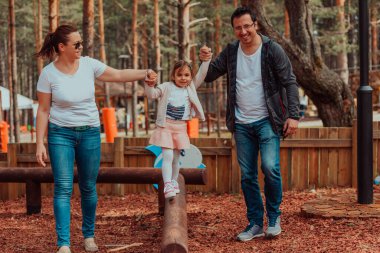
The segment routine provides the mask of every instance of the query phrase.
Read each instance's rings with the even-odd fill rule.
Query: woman
[[[42,71],[37,84],[37,93],[39,104],[37,115],[37,146],[36,157],[39,164],[46,166],[45,161],[47,157],[46,149],[43,140],[48,128],[48,148],[54,179],[54,213],[56,225],[58,253],[70,253],[70,201],[73,184],[73,168],[75,159],[78,170],[78,179],[81,196],[81,205],[83,218],[82,231],[84,238],[84,246],[86,251],[95,252],[98,248],[94,240],[95,215],[97,202],[96,183],[100,162],[100,127],[99,115],[95,100],[95,78],[104,82],[127,82],[144,79],[149,84],[155,83],[157,76],[152,70],[137,70],[129,69],[119,70],[109,67],[97,60],[87,57],[80,57],[83,48],[81,36],[75,27],[68,25],[60,25],[54,33],[49,33],[45,38],[42,48],[36,55],[40,57],[49,58],[56,56],[56,60],[47,65]]]

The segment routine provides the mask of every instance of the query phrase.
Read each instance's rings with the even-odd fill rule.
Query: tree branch
[[[198,23],[201,22],[208,21],[208,18],[204,17],[206,18],[202,18],[191,21],[188,23],[187,29],[191,27],[192,26],[193,26]]]

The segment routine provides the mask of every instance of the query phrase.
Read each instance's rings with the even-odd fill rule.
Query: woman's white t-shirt
[[[62,126],[68,127],[83,126],[98,126],[100,125],[98,108],[97,108],[95,100],[95,79],[104,73],[107,66],[103,63],[95,59],[88,57],[81,57],[79,60],[79,66],[77,71],[74,75],[65,74],[58,70],[55,66],[53,62],[47,65],[42,71],[37,84],[37,91],[52,94],[52,99],[49,122]]]

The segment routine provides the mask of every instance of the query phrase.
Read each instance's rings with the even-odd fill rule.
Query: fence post
[[[114,146],[114,167],[124,167],[124,137],[116,137],[113,144]],[[125,192],[124,189],[124,185],[122,184],[113,184],[112,187],[112,194],[123,196]]]
[[[8,167],[17,167],[17,152],[19,149],[19,143],[10,143],[12,144],[8,144],[8,153],[7,155]],[[12,200],[17,198],[19,193],[18,190],[18,183],[8,183],[8,199],[11,200]]]
[[[352,133],[352,186],[353,188],[357,188],[357,152],[358,148],[357,143],[357,119],[353,120]]]

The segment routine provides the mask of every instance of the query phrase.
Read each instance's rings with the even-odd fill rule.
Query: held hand
[[[210,48],[205,45],[204,45],[200,48],[199,57],[201,61],[207,61],[211,59],[212,55],[211,48]]]
[[[284,137],[295,134],[297,129],[298,129],[298,124],[299,122],[300,121],[289,118],[288,118],[285,123],[283,129]]]
[[[151,87],[154,87],[157,82],[157,76],[158,76],[156,72],[150,69],[148,69],[146,75],[145,79],[145,83]]]
[[[39,164],[43,166],[44,168],[46,165],[45,160],[47,159],[47,155],[45,145],[43,144],[37,144],[36,159],[38,163]]]

